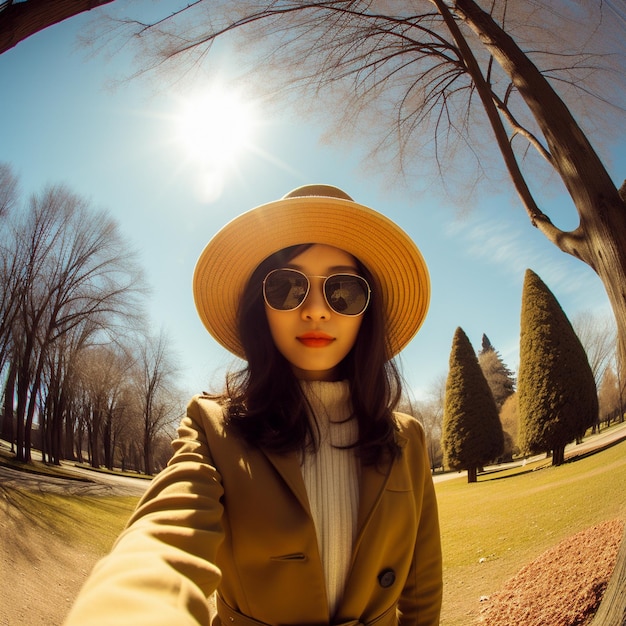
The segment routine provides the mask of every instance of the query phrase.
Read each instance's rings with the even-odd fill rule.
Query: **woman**
[[[382,215],[357,203],[335,186],[309,185],[242,215],[223,228],[207,245],[196,266],[193,283],[196,306],[206,328],[222,345],[248,363],[242,371],[229,376],[223,396],[205,395],[194,397],[181,424],[170,464],[153,482],[109,556],[95,566],[65,624],[108,624],[359,625],[438,625],[441,600],[441,554],[436,503],[423,432],[415,418],[391,411],[401,396],[400,380],[392,359],[413,337],[425,317],[429,295],[428,273],[420,253],[405,233]]]

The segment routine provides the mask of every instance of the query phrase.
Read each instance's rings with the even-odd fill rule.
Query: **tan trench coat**
[[[194,397],[181,424],[171,463],[153,482],[111,553],[96,566],[65,621],[66,626],[112,625],[244,625],[261,624],[282,625],[369,624],[379,626],[406,625],[433,626],[439,623],[442,586],[438,515],[423,431],[416,419],[396,413],[402,457],[382,470],[362,467],[358,528],[348,580],[335,618],[329,622],[324,576],[298,455],[280,455],[247,446],[224,426],[221,407],[204,396]],[[206,599],[217,589],[218,616]]]

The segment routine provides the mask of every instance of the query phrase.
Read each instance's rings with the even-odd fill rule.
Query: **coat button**
[[[394,570],[389,568],[382,571],[378,576],[378,581],[381,587],[388,588],[392,586],[396,580],[396,576]]]

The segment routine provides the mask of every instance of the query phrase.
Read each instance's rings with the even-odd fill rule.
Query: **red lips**
[[[331,344],[335,339],[335,338],[321,331],[309,331],[295,338],[307,347],[318,348],[325,347]]]

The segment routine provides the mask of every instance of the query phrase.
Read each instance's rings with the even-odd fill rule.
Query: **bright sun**
[[[230,176],[240,168],[242,160],[246,153],[255,152],[255,132],[259,127],[259,120],[256,114],[253,100],[230,88],[215,86],[201,93],[190,96],[181,101],[174,117],[176,143],[180,146],[185,156],[184,165],[187,170],[194,173],[197,196],[203,201],[212,202],[219,198]]]
[[[189,157],[201,165],[220,170],[232,166],[252,144],[256,121],[252,104],[246,102],[240,94],[216,88],[208,92],[184,101],[180,113],[177,117],[179,137]]]

